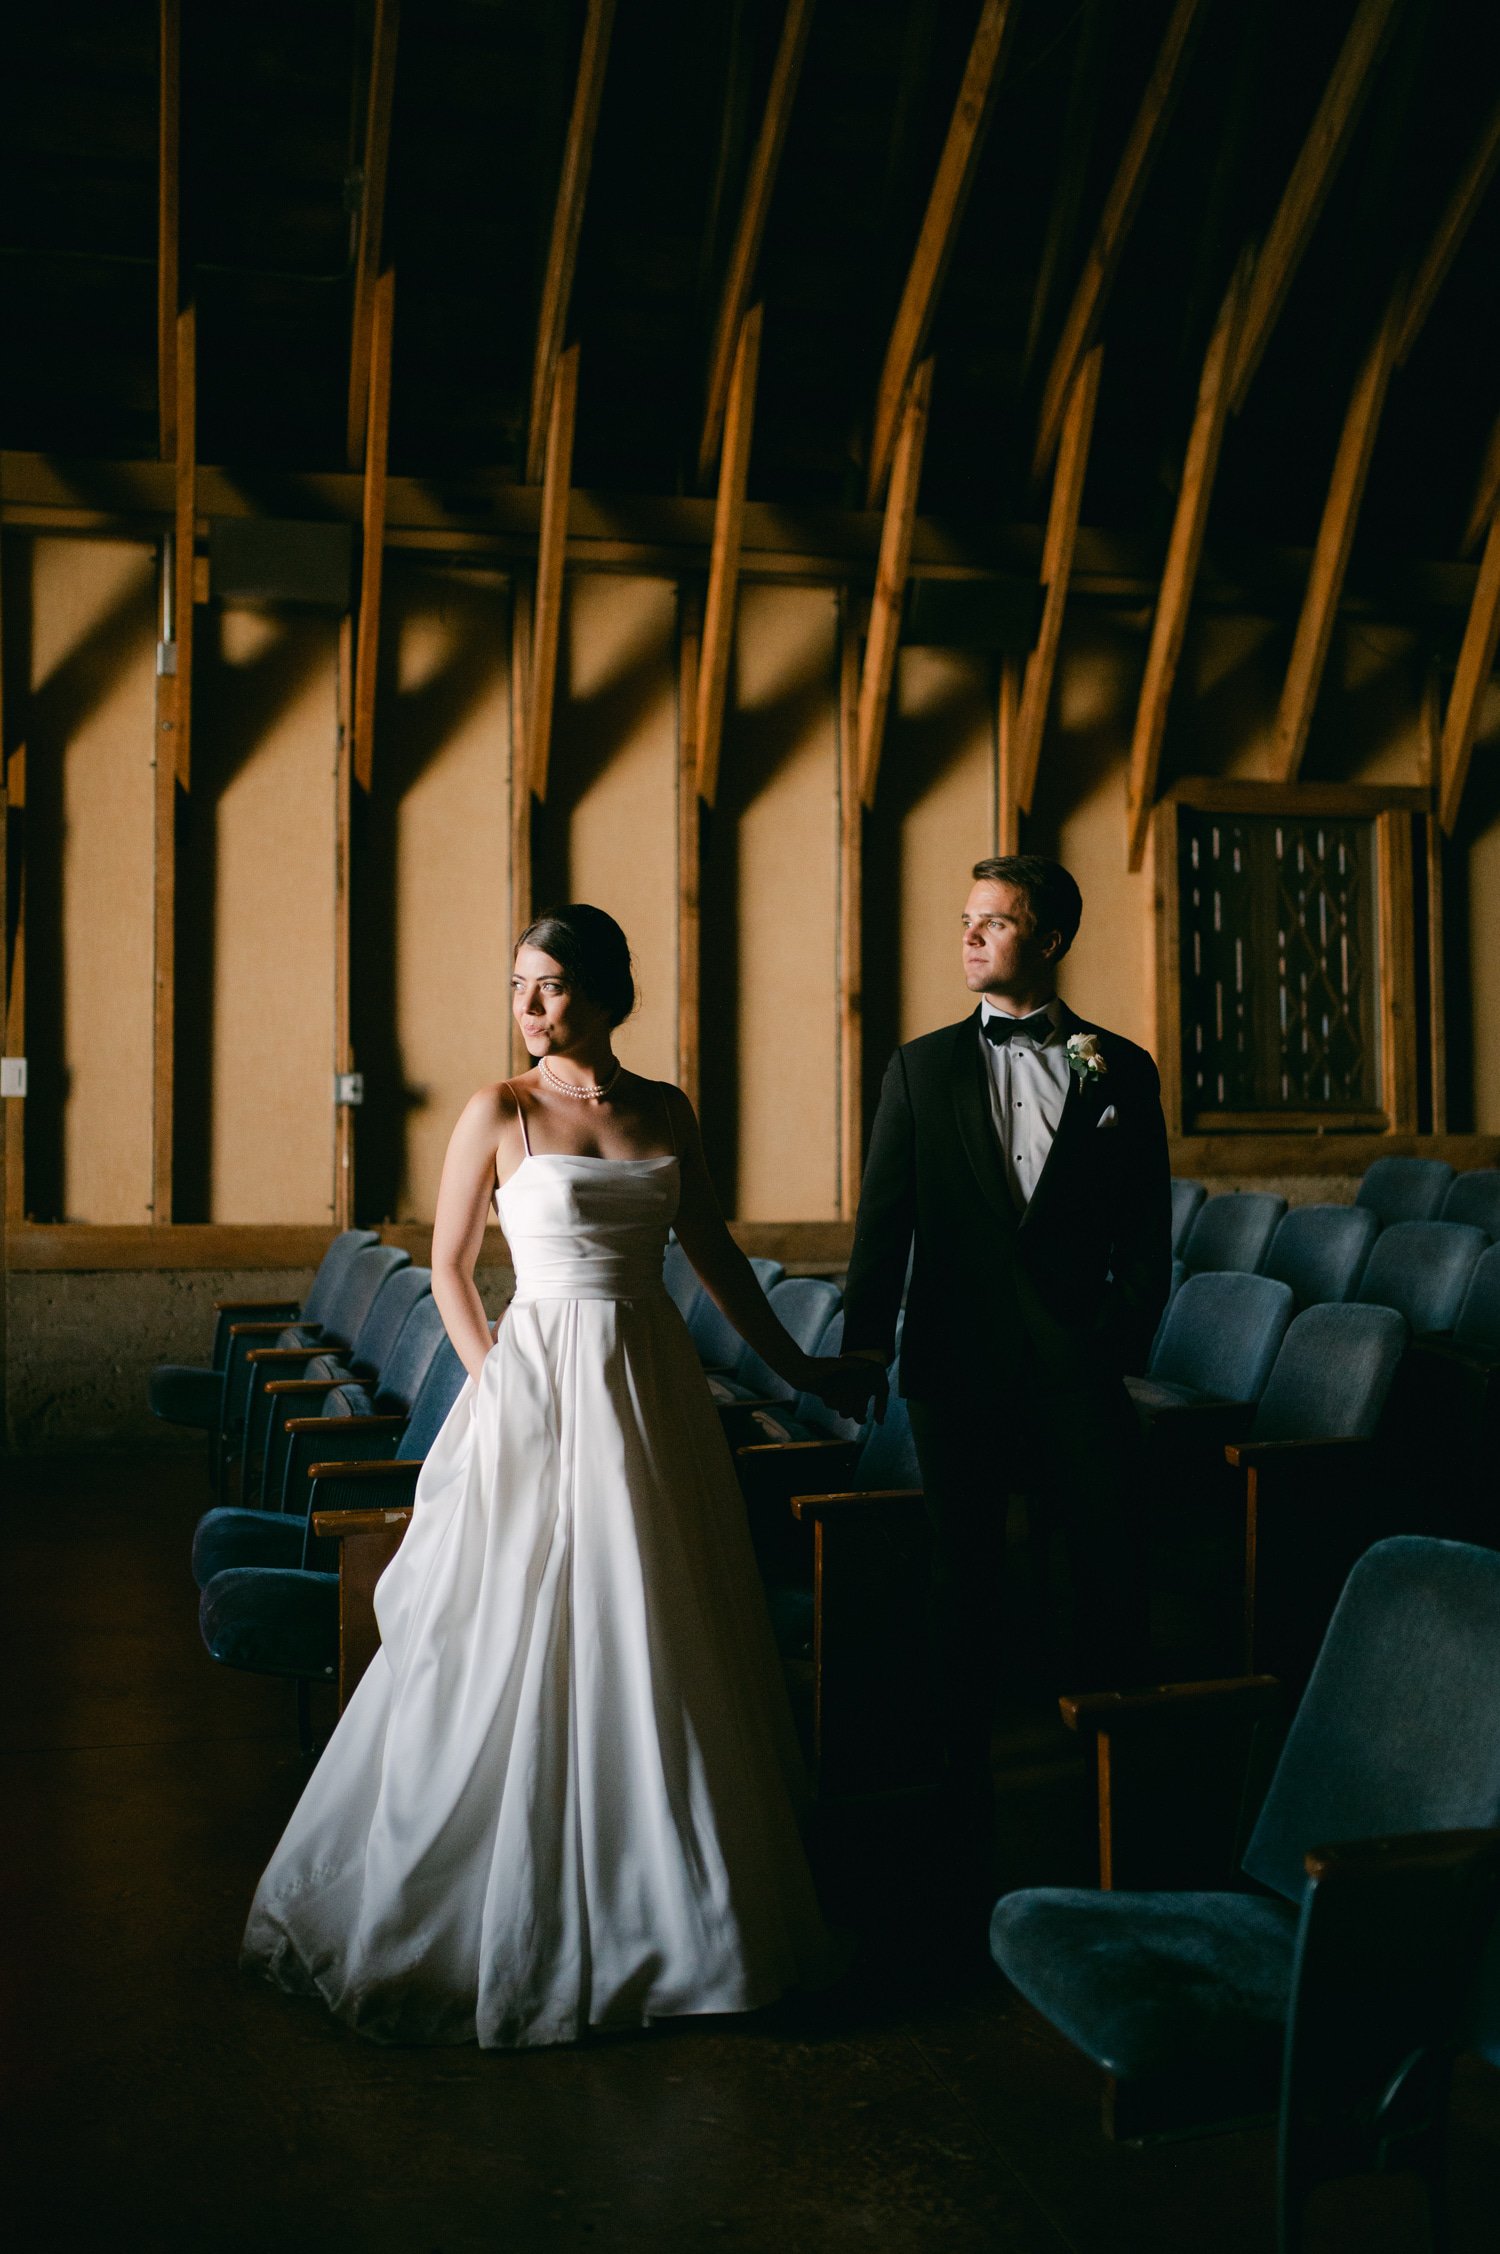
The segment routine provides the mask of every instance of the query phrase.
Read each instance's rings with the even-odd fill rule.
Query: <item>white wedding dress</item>
[[[591,2028],[636,2027],[665,2016],[749,2010],[827,1974],[829,1949],[798,1830],[799,1761],[730,1459],[686,1329],[662,1282],[663,1253],[679,1190],[676,1159],[610,1160],[529,1152],[497,1197],[518,1289],[478,1379],[466,1382],[419,1476],[412,1524],[376,1592],[382,1645],[329,1741],[254,1896],[241,1960],[377,2040],[504,2046],[569,2042]]]

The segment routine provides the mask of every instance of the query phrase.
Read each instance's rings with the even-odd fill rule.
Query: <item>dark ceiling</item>
[[[186,0],[183,54],[183,263],[199,308],[199,459],[250,468],[343,466],[357,166],[374,8],[362,0]],[[392,469],[437,477],[474,466],[520,477],[541,284],[582,32],[582,0],[408,0],[400,33],[385,242],[397,273]],[[712,321],[782,18],[782,0],[618,0],[568,328],[582,347],[574,483],[608,492],[692,490]],[[979,0],[818,0],[758,271],[766,318],[749,489],[753,498],[860,506],[875,382],[976,20]],[[8,29],[0,124],[4,219],[0,224],[0,445],[70,456],[156,454],[157,10],[155,0],[51,0]],[[1035,519],[1030,467],[1040,385],[1170,10],[1168,0],[1022,0],[987,138],[933,330],[937,374],[920,506],[959,519]],[[1353,0],[1211,0],[1105,312],[1103,377],[1083,515],[1154,539],[1165,532],[1205,342],[1241,246],[1264,235],[1354,12]],[[1304,544],[1313,536],[1353,375],[1397,272],[1420,255],[1500,91],[1500,9],[1471,0],[1403,0],[1343,164],[1221,464],[1211,535]],[[1359,530],[1362,547],[1455,554],[1500,391],[1493,346],[1500,207],[1493,185],[1410,358],[1393,382]]]

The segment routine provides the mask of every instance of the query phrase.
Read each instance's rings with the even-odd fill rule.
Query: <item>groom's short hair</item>
[[[1060,953],[1066,953],[1078,929],[1082,914],[1082,895],[1075,879],[1062,864],[1045,856],[1025,854],[990,857],[973,864],[972,881],[1003,882],[1025,893],[1037,931],[1059,931],[1063,942]]]

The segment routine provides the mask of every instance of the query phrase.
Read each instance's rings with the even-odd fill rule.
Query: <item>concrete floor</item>
[[[1133,2151],[1101,2138],[1095,2073],[1006,1989],[979,1950],[941,1972],[913,1944],[935,1921],[921,1889],[886,1860],[885,1904],[845,1903],[865,1931],[863,1956],[838,1994],[746,2020],[701,2021],[559,2051],[513,2055],[377,2049],[237,1974],[234,1957],[254,1879],[302,1785],[289,1685],[216,1670],[198,1642],[186,1546],[203,1490],[192,1462],[94,1459],[9,1464],[3,1648],[4,1930],[10,1962],[5,2230],[16,2247],[457,2253],[467,2249],[773,2250],[780,2254],[1111,2254],[1214,2247],[1216,2254],[1271,2254],[1270,2130]],[[1041,1711],[1003,1732],[1003,1835],[1016,1880],[1086,1878],[1087,1813],[1074,1749]],[[1500,2180],[1500,2078],[1475,2065],[1460,2074],[1451,2163],[1459,2254],[1493,2247]],[[1426,2245],[1418,2207],[1397,2184],[1327,2194],[1316,2245],[1374,2254]]]

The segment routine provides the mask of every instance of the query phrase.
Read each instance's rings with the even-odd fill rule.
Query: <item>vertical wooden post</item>
[[[1021,669],[1017,656],[1008,651],[1001,656],[996,696],[996,742],[994,850],[998,855],[1012,855],[1019,851],[1019,810],[1016,785],[1016,761]]]
[[[191,749],[193,628],[196,587],[195,556],[196,532],[196,308],[190,302],[178,315],[176,331],[176,372],[177,438],[174,485],[174,588],[175,679],[173,729],[175,776],[185,791],[190,785]]]
[[[1445,944],[1443,834],[1435,813],[1423,817],[1426,852],[1427,931],[1429,1008],[1429,1049],[1431,1088],[1431,1133],[1439,1136],[1448,1134],[1448,1092],[1446,1035],[1446,963]]]
[[[862,894],[864,803],[861,786],[859,720],[863,600],[846,586],[841,603],[839,726],[837,925],[838,1073],[838,1210],[841,1218],[852,1219],[857,1211],[863,1156]]]
[[[334,774],[334,858],[333,881],[334,928],[333,1071],[336,1078],[354,1070],[351,1017],[351,921],[354,639],[352,617],[346,613],[339,624],[336,676],[337,711]],[[352,1106],[335,1102],[331,1210],[336,1229],[349,1228],[354,1218],[355,1113]]]
[[[699,1102],[701,1081],[701,804],[698,792],[697,700],[702,647],[702,594],[696,583],[679,588],[678,627],[677,759],[677,1021],[676,1068],[678,1081],[696,1110]]]
[[[1390,1132],[1416,1131],[1416,1066],[1411,816],[1395,810],[1380,815],[1376,822],[1377,884],[1379,911],[1380,1015],[1382,1097]]]
[[[1169,1135],[1180,1136],[1184,1131],[1182,1057],[1180,945],[1180,911],[1178,877],[1178,810],[1176,802],[1168,798],[1157,803],[1152,819],[1153,904],[1156,923],[1156,1061],[1159,1069],[1162,1105]]]
[[[561,636],[567,533],[579,372],[579,347],[576,343],[559,357],[548,420],[538,551],[527,723],[527,756],[531,790],[538,800],[546,800],[557,667]]]
[[[353,773],[361,788],[367,792],[372,788],[385,528],[395,285],[394,268],[383,270],[373,292],[362,507],[362,538],[358,636],[356,641],[353,704]]]
[[[175,459],[177,431],[176,359],[181,259],[181,139],[180,116],[181,55],[181,0],[159,0],[158,290],[157,336],[159,452],[162,461]]]
[[[512,940],[532,919],[533,799],[530,779],[528,729],[531,649],[533,625],[533,591],[530,582],[518,576],[512,581],[510,699],[510,820],[509,861]],[[528,1070],[531,1060],[512,1018],[510,1045],[512,1072]],[[503,970],[509,1007],[509,953]]]
[[[0,954],[8,953],[8,961],[0,962],[3,1047],[5,1055],[25,1056],[26,859],[24,841],[26,794],[26,751],[24,739],[10,752],[3,729],[3,701],[0,697],[0,811],[4,818],[3,846],[6,869],[0,876],[0,904],[5,914],[0,929]],[[17,1226],[25,1220],[25,1099],[16,1095],[3,1100],[3,1170],[5,1226]],[[16,898],[9,897],[10,825],[14,818],[21,825],[23,849],[16,861]],[[0,1270],[0,1294],[3,1290],[3,1274]]]

